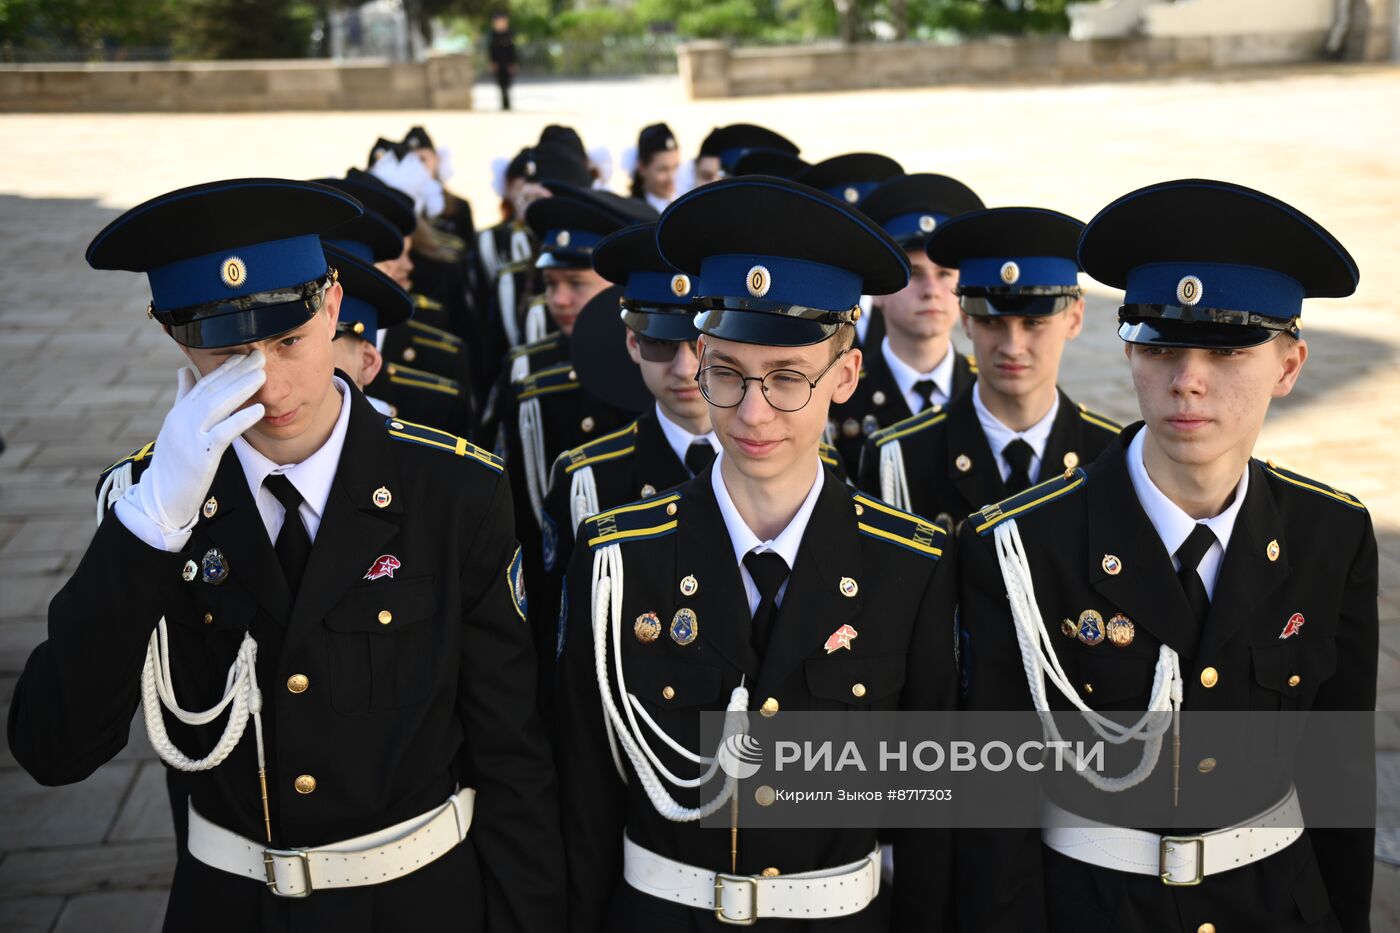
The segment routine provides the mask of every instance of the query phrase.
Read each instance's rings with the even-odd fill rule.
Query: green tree
[[[317,11],[311,3],[298,0],[181,0],[183,11],[180,29],[177,34],[179,52],[186,57],[216,59],[295,58],[307,56]]]

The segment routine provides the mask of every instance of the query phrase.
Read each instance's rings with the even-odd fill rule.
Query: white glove
[[[166,417],[157,438],[151,462],[137,483],[126,490],[123,500],[169,535],[187,529],[193,524],[226,449],[234,439],[262,419],[266,408],[260,403],[235,411],[265,383],[265,355],[258,349],[249,354],[234,356],[199,381],[188,367],[178,370],[176,401]]]

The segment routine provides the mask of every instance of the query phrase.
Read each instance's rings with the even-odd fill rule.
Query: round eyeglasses
[[[816,385],[824,376],[851,348],[839,352],[813,380],[800,371],[786,368],[773,370],[761,377],[745,376],[739,371],[728,366],[714,365],[702,368],[695,377],[702,394],[709,403],[719,408],[735,408],[743,401],[749,382],[758,382],[767,401],[775,410],[786,412],[799,411],[809,403]]]

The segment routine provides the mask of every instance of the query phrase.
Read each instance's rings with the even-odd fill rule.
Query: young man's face
[[[1141,410],[1152,443],[1173,462],[1183,465],[1204,466],[1232,456],[1244,461],[1251,455],[1271,400],[1289,395],[1308,354],[1306,342],[1279,335],[1265,344],[1245,349],[1220,350],[1172,348],[1127,344],[1125,348]]]
[[[705,433],[709,426],[708,406],[700,392],[695,377],[699,367],[694,345],[688,342],[654,341],[656,346],[674,350],[674,356],[667,362],[647,360],[642,354],[641,343],[646,340],[629,329],[626,336],[627,351],[632,360],[638,364],[645,384],[663,410],[677,423],[702,430],[691,430],[697,434]]]
[[[847,401],[857,386],[861,354],[854,349],[842,355],[817,383],[806,406],[795,412],[779,411],[769,404],[758,383],[750,382],[739,405],[730,409],[709,405],[711,422],[726,456],[743,475],[757,480],[782,475],[801,462],[814,458],[826,425],[830,404]],[[701,366],[723,365],[736,370],[744,376],[762,377],[774,369],[793,369],[814,380],[832,361],[834,350],[831,340],[803,347],[779,347],[748,344],[703,336],[700,341]]]
[[[583,307],[594,297],[608,286],[608,282],[591,269],[558,269],[546,268],[544,272],[546,304],[549,312],[559,330],[567,336],[571,334],[575,322]]]
[[[262,387],[242,407],[256,403],[264,404],[266,415],[247,432],[278,444],[294,440],[322,420],[324,405],[339,404],[335,393],[330,390],[334,365],[332,344],[343,288],[336,283],[327,290],[322,308],[306,323],[292,331],[264,341],[217,349],[181,348],[202,376],[207,375],[233,355],[244,355],[261,348],[266,358],[266,379]]]
[[[973,345],[978,367],[978,380],[981,385],[1007,398],[1026,397],[1055,384],[1065,343],[1078,335],[1082,326],[1084,304],[1081,298],[1068,308],[1056,314],[1041,316],[1008,316],[984,317],[962,314],[964,330]]]
[[[342,333],[332,341],[332,354],[334,367],[342,371],[362,390],[374,380],[382,367],[382,357],[373,343],[353,334]]]
[[[954,292],[959,276],[958,270],[941,267],[932,262],[923,251],[907,253],[912,270],[908,285],[896,293],[878,298],[877,303],[884,317],[887,329],[909,340],[919,341],[939,338],[948,334],[958,314],[958,299]]]
[[[375,267],[389,277],[398,285],[406,291],[412,291],[412,274],[414,267],[410,253],[412,246],[412,236],[404,236],[404,249],[398,258],[375,263]]]
[[[677,149],[657,151],[646,164],[637,166],[646,192],[657,197],[668,198],[673,196],[675,191],[675,175],[680,163],[680,157]]]

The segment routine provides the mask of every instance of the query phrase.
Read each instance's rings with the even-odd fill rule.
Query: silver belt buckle
[[[273,894],[280,897],[295,898],[301,898],[308,897],[313,889],[308,853],[304,850],[298,849],[269,849],[263,849],[263,859],[267,886]],[[281,890],[277,881],[274,867],[276,858],[293,858],[299,860],[303,870],[305,882],[305,890],[299,894],[287,893]]]
[[[1159,876],[1165,886],[1195,886],[1201,884],[1204,876],[1204,836],[1162,836],[1159,842]],[[1193,877],[1185,881],[1172,880],[1172,871],[1167,867],[1168,853],[1174,852],[1178,846],[1196,844],[1195,860]]]
[[[714,910],[716,918],[720,923],[730,925],[751,926],[755,924],[758,917],[758,883],[755,877],[718,873],[715,877],[714,890]],[[725,912],[722,898],[725,886],[730,883],[737,884],[749,884],[751,892],[751,915],[745,919],[729,917]]]

